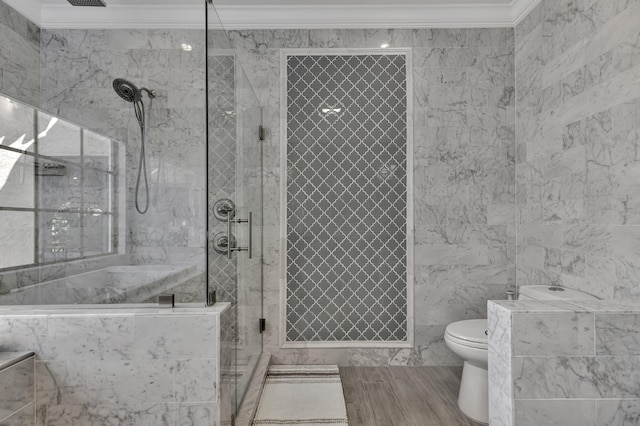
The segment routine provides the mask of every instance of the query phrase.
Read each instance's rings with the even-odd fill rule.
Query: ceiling
[[[324,5],[328,4],[345,5],[387,5],[391,6],[404,5],[449,5],[453,4],[482,5],[498,4],[503,5],[512,3],[512,0],[403,0],[329,0],[325,1],[319,0],[214,0],[215,5],[306,5]],[[205,2],[202,0],[104,0],[110,5],[181,5],[190,4],[201,5]],[[38,0],[42,4],[51,4],[68,5],[67,0]]]
[[[247,29],[288,28],[444,28],[481,27],[511,27],[521,20],[540,0],[213,0],[225,28]],[[202,28],[204,23],[203,9],[205,0],[105,0],[109,7],[103,8],[71,7],[66,0],[3,0],[43,28]]]

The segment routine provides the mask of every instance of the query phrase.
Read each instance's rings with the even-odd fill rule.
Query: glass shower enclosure
[[[262,109],[247,77],[238,60],[234,49],[212,3],[207,2],[207,88],[209,213],[208,224],[209,234],[208,279],[209,291],[215,290],[218,301],[231,302],[235,310],[234,321],[236,352],[234,378],[236,391],[232,398],[234,407],[239,407],[262,350],[262,337],[260,327],[262,312],[262,229],[263,225],[262,188]]]
[[[177,303],[211,304],[214,291],[217,302],[230,302],[234,311],[232,328],[236,357],[232,371],[222,372],[235,386],[230,399],[237,408],[263,348],[259,325],[262,314],[262,148],[259,136],[263,112],[212,5],[203,1],[202,28],[86,29],[79,23],[68,29],[37,29],[39,40],[32,53],[40,60],[39,85],[29,88],[29,97],[18,92],[0,94],[0,305],[59,305],[137,303],[157,303],[160,295],[173,293]],[[146,172],[139,177],[141,136],[132,105],[121,98],[113,89],[113,80],[123,78],[155,92],[153,100],[143,91],[147,123],[145,148]],[[136,191],[143,200],[148,196],[150,209],[142,215],[136,208]]]

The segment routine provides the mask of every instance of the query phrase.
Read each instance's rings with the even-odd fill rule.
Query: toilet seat
[[[469,320],[456,322],[447,326],[445,334],[450,340],[461,345],[479,349],[488,349],[487,319],[479,319],[477,320]]]

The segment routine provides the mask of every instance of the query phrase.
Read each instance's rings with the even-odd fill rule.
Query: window
[[[116,171],[116,144],[109,139],[7,98],[0,96],[0,236],[0,269],[16,268],[76,259],[112,253],[117,245],[112,230],[117,210],[114,195]]]

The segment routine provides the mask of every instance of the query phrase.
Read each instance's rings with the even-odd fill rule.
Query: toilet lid
[[[446,333],[458,339],[475,343],[487,344],[488,340],[487,325],[487,319],[479,319],[477,320],[469,320],[452,323],[446,329]]]

